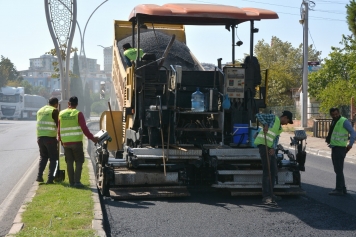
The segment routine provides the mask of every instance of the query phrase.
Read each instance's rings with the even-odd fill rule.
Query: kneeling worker
[[[80,182],[81,178],[82,166],[84,162],[83,142],[83,133],[89,139],[96,143],[98,142],[98,138],[93,136],[86,125],[86,122],[83,113],[76,109],[78,103],[78,99],[75,95],[69,99],[69,100],[67,109],[63,110],[59,113],[59,119],[58,130],[59,138],[62,143],[64,150],[65,160],[67,164],[67,170],[70,186],[81,187],[84,185]],[[75,164],[75,171],[74,168],[74,162]]]
[[[137,57],[137,50],[136,48],[132,48],[130,44],[128,43],[127,43],[123,45],[125,60],[127,66],[131,67],[132,65],[131,61],[135,61]],[[139,57],[141,58],[143,55],[144,54],[142,49],[140,49],[139,52]]]

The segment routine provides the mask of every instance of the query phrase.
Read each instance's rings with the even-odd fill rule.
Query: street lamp
[[[75,18],[75,22],[78,28],[80,36],[81,44],[79,56],[83,56],[84,58],[85,65],[84,78],[82,78],[83,92],[84,93],[85,93],[87,74],[87,69],[88,65],[87,60],[85,53],[84,40],[86,29],[90,20],[93,15],[104,3],[108,1],[109,0],[106,0],[96,7],[89,17],[85,25],[83,35],[78,22]],[[65,4],[63,2],[63,0],[56,0],[59,1],[72,15],[72,12],[70,8]],[[69,89],[69,80],[67,80],[68,86]],[[86,110],[86,106],[84,106],[84,110]],[[47,1],[51,1],[52,0],[47,0]],[[68,1],[69,0],[64,0],[64,1]],[[68,47],[69,49],[72,47]],[[69,55],[68,52],[67,55]]]
[[[45,10],[47,23],[50,33],[52,39],[55,47],[59,65],[61,81],[61,88],[62,96],[61,100],[69,100],[69,61],[67,57],[63,59],[62,51],[66,52],[66,56],[70,55],[71,49],[72,41],[74,37],[75,28],[75,24],[77,21],[77,0],[65,0],[65,4],[61,1],[59,2],[63,5],[58,5],[55,0],[45,0]],[[63,7],[67,8],[69,12],[67,14]],[[68,6],[71,6],[70,10]],[[66,65],[63,65],[64,61]]]
[[[103,48],[104,60],[103,68],[105,73],[108,71],[106,67],[107,67],[105,61],[106,56],[107,58],[108,53],[106,49],[112,49],[112,46],[105,47],[101,45],[96,45]]]
[[[85,61],[85,71],[84,80],[82,80],[83,84],[83,88],[85,88],[87,72],[87,66],[88,66],[86,57],[85,52],[84,41],[86,29],[89,22],[94,13],[105,3],[109,0],[106,0],[101,3],[101,4],[96,7],[89,17],[85,25],[85,27],[83,33],[82,35],[82,33],[78,22],[76,20],[76,24],[78,28],[80,34],[81,44],[79,56],[83,56]],[[70,13],[71,11],[66,4],[63,3],[62,0],[58,0]]]
[[[83,54],[85,61],[85,72],[84,81],[84,85],[86,84],[87,68],[88,64],[87,66],[87,61],[85,53],[84,40],[86,29],[89,22],[92,16],[96,11],[99,8],[105,3],[109,0],[106,0],[104,1],[99,5],[98,6],[91,14],[88,19],[85,26],[83,34],[83,37],[81,37],[81,46],[80,54],[81,56],[83,50]],[[83,87],[84,89],[84,86]]]

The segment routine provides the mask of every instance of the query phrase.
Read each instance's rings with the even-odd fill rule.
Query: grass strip
[[[67,169],[64,157],[60,157],[61,168],[66,171],[66,178],[62,183],[49,184],[41,183],[32,201],[26,206],[26,210],[22,215],[22,222],[24,223],[24,227],[16,236],[70,236],[95,236],[95,233],[91,226],[93,217],[93,205],[92,192],[90,188],[88,164],[88,160],[86,158],[83,166],[81,182],[84,184],[85,188],[77,188],[69,187],[69,182],[67,173]],[[44,174],[45,182],[47,179],[47,174]]]

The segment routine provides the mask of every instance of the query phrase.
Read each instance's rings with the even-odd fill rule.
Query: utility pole
[[[303,1],[302,5],[305,6],[301,9],[303,9],[302,14],[302,20],[300,21],[303,25],[303,70],[302,91],[302,97],[301,116],[301,123],[302,127],[307,128],[308,126],[308,115],[307,117],[308,109],[308,19],[309,1],[307,0],[303,0]]]

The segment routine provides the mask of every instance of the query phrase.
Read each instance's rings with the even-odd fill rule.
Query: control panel
[[[225,94],[228,94],[229,99],[234,98],[244,98],[244,94],[245,74],[245,69],[243,68],[230,67],[226,67],[224,68],[225,74]]]

